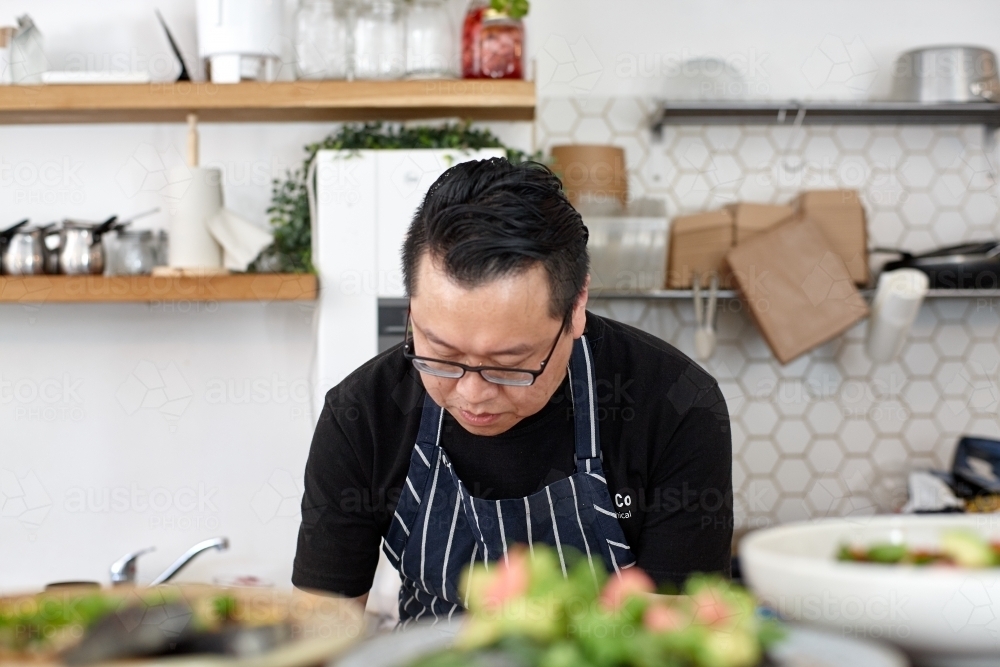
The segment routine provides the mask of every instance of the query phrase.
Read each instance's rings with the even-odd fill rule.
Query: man
[[[715,381],[685,356],[659,338],[586,312],[589,282],[586,226],[563,194],[559,180],[543,165],[494,159],[460,164],[446,171],[431,187],[409,228],[403,248],[403,272],[410,303],[406,342],[370,360],[328,393],[307,461],[301,525],[292,581],[297,587],[357,597],[368,595],[381,547],[401,575],[400,619],[449,616],[464,606],[458,584],[462,570],[474,561],[500,561],[514,543],[552,545],[563,563],[571,548],[614,573],[637,564],[659,583],[678,585],[693,572],[729,572],[732,528],[731,443],[727,407]]]

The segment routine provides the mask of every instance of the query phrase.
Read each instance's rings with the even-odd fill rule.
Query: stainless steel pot
[[[892,98],[898,101],[937,103],[1000,102],[1000,85],[995,54],[990,50],[974,46],[948,45],[922,48],[906,52],[899,56],[895,64]]]
[[[2,258],[3,273],[10,275],[37,275],[45,273],[45,260],[46,254],[44,240],[49,226],[28,228],[23,227],[15,232],[11,237],[5,247]]]
[[[63,223],[60,233],[59,254],[59,272],[69,275],[95,275],[103,273],[105,264],[105,254],[101,236],[115,225],[116,216],[98,225],[90,223],[68,220]]]

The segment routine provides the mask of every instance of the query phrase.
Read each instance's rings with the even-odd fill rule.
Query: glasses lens
[[[421,359],[413,359],[413,365],[419,371],[440,377],[456,379],[462,377],[464,370],[457,366],[443,362],[423,360]]]
[[[480,373],[487,381],[498,384],[510,386],[528,386],[534,383],[534,376],[530,373],[518,371],[485,370]]]

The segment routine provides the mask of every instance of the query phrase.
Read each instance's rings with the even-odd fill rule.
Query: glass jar
[[[359,79],[393,79],[402,78],[406,70],[406,31],[404,6],[400,0],[361,0],[358,6],[354,27],[353,75]]]
[[[462,33],[462,78],[481,78],[480,35],[484,14],[490,5],[489,0],[473,0],[464,18]]]
[[[296,15],[296,38],[295,42],[297,75],[301,79],[342,79],[347,77],[350,60],[350,39],[349,22],[345,4],[340,0],[301,0]]]
[[[406,19],[407,31],[406,37],[407,53],[407,76],[413,78],[445,78],[455,76],[454,60],[456,53],[456,41],[453,26],[443,0],[412,0]]]
[[[480,33],[480,77],[498,79],[523,79],[523,59],[524,27],[522,21],[491,10],[486,10]]]
[[[135,230],[131,231],[119,231],[112,266],[112,273],[120,275],[143,275],[150,274],[157,263],[154,232],[148,230]]]

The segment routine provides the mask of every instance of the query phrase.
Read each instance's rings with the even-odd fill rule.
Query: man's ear
[[[583,287],[578,297],[574,306],[571,318],[571,332],[574,339],[580,338],[584,332],[586,324],[586,308],[588,303],[590,276],[588,273]]]

